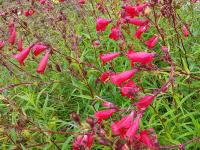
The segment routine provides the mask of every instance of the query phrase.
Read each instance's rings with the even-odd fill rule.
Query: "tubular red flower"
[[[8,42],[12,45],[14,45],[16,38],[16,31],[14,27],[12,30],[12,32],[9,37]]]
[[[134,121],[129,129],[127,130],[126,135],[129,139],[130,140],[132,141],[132,139],[135,135],[139,127],[139,123],[140,123],[141,116],[139,115]]]
[[[50,51],[46,51],[46,52],[44,56],[41,60],[37,68],[37,73],[43,74],[46,68],[48,62],[49,52]]]
[[[137,87],[134,82],[131,80],[128,81],[128,82],[123,85],[124,86],[120,88],[120,89],[122,96],[127,96],[129,98],[133,98],[135,93],[139,92],[140,89],[138,85]]]
[[[156,36],[152,36],[150,39],[145,42],[145,43],[149,49],[151,49],[155,46],[158,41],[158,37]]]
[[[141,38],[142,33],[146,32],[149,28],[149,25],[145,25],[147,26],[141,26],[136,30],[135,37],[139,39]]]
[[[96,22],[96,30],[99,31],[104,31],[108,25],[111,21],[112,20],[106,19],[99,17]]]
[[[135,112],[133,111],[128,115],[124,116],[121,120],[115,122],[111,125],[112,133],[115,135],[120,135],[121,137],[125,137],[124,136],[129,128],[131,127],[133,121],[134,115],[135,117]]]
[[[186,26],[184,25],[183,24],[182,31],[185,37],[188,37],[189,36],[189,32]]]
[[[116,74],[112,74],[110,77],[111,82],[114,84],[119,85],[128,80],[132,77],[134,76],[134,75],[137,71],[137,69],[133,69],[133,70],[124,71],[124,72]]]
[[[145,4],[140,4],[136,6],[136,8],[137,12],[141,12],[145,10],[144,9],[150,4],[147,3],[143,3]]]
[[[120,55],[120,52],[115,52],[111,53],[105,54],[100,54],[100,58],[102,62],[103,65],[108,62],[112,60]]]
[[[145,96],[142,98],[137,102],[135,104],[138,108],[139,109],[144,109],[145,110],[153,101],[155,97],[156,96],[152,96],[148,95],[146,96]]]
[[[37,45],[34,45],[33,49],[33,53],[36,57],[37,56],[47,48],[48,47],[42,44],[36,44]]]
[[[0,49],[2,49],[5,45],[5,41],[0,41]]]
[[[143,20],[136,18],[134,18],[126,17],[127,23],[132,24],[138,26],[144,26],[148,24],[149,22],[149,20]]]
[[[18,41],[18,51],[22,51],[23,49],[23,41],[21,37]]]
[[[119,40],[122,34],[118,27],[115,27],[111,29],[111,34],[110,32],[109,38],[115,40],[115,41]]]
[[[133,50],[129,50],[127,54],[128,59],[129,59],[133,62],[131,63],[138,62],[144,65],[148,64],[152,62],[155,55],[155,53],[141,52],[134,52]]]
[[[152,148],[153,147],[153,143],[149,136],[147,131],[146,130],[142,130],[144,131],[141,131],[140,135],[140,139],[142,143],[144,143],[147,147]]]
[[[137,7],[129,5],[121,7],[131,16],[134,17],[139,15],[138,12]]]
[[[14,55],[13,57],[18,60],[21,65],[23,65],[25,60],[28,56],[30,52],[31,48],[31,46],[30,46],[26,49],[25,49],[18,54]]]
[[[100,122],[105,119],[109,118],[109,117],[118,110],[114,109],[109,109],[107,110],[97,111],[94,115],[96,119],[97,117],[98,121],[99,122]]]
[[[103,83],[105,83],[109,77],[110,76],[110,72],[105,72],[101,74],[100,79]]]

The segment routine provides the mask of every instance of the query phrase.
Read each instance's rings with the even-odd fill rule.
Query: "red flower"
[[[23,41],[21,37],[18,41],[18,51],[22,51],[23,49]]]
[[[99,122],[100,122],[105,119],[109,118],[109,117],[118,110],[114,109],[109,109],[107,110],[97,111],[94,115],[96,119],[97,117],[98,121]]]
[[[145,43],[149,49],[152,49],[156,44],[158,40],[158,37],[156,36],[152,36],[150,39],[145,42]]]
[[[10,35],[8,41],[11,45],[14,45],[16,38],[16,31],[14,27],[13,29],[9,29],[12,30]]]
[[[129,139],[130,140],[132,141],[134,136],[135,136],[136,133],[139,127],[140,119],[141,119],[141,115],[139,115],[134,121],[129,129],[127,130],[126,135]]]
[[[145,11],[144,10],[148,5],[148,3],[143,3],[145,4],[140,4],[136,6],[136,10],[139,12]]]
[[[112,133],[115,135],[120,135],[121,137],[125,137],[124,136],[129,128],[131,127],[133,121],[134,115],[135,117],[135,112],[133,111],[128,115],[124,116],[121,120],[115,122],[111,125]]]
[[[155,55],[155,53],[141,52],[134,52],[133,50],[129,50],[127,54],[128,59],[129,59],[133,62],[131,63],[138,62],[144,65],[148,64],[152,62]]]
[[[132,17],[134,17],[139,15],[138,12],[137,8],[134,6],[129,5],[121,7]]]
[[[4,47],[5,43],[4,41],[0,41],[0,49],[2,49]]]
[[[142,130],[144,131],[141,131],[140,136],[140,141],[146,145],[147,147],[152,148],[153,148],[153,143],[149,136],[147,131],[146,130]]]
[[[42,44],[36,44],[35,46],[34,44],[33,51],[34,55],[37,56],[47,48],[48,47]]]
[[[99,17],[96,22],[96,30],[99,31],[104,31],[108,25],[111,21],[112,20],[106,19]]]
[[[132,70],[124,71],[124,72],[116,74],[111,75],[110,78],[111,82],[114,84],[119,85],[126,81],[127,80],[128,80],[132,77],[133,77],[137,70],[138,69],[134,69]]]
[[[28,47],[28,48],[22,51],[18,54],[14,55],[13,57],[18,60],[21,65],[23,65],[25,60],[29,54],[31,49],[31,46]]]
[[[101,74],[100,79],[103,83],[105,83],[109,77],[110,76],[110,72],[105,72]]]
[[[90,149],[93,143],[94,139],[93,135],[91,134],[87,134],[85,135],[81,135],[76,138],[73,144],[73,150],[82,150],[84,148],[85,149],[89,148]]]
[[[46,2],[46,0],[40,0],[40,4],[44,5]]]
[[[50,51],[46,51],[46,52],[44,56],[41,60],[37,68],[37,73],[43,74],[46,68],[48,62],[49,52]]]
[[[111,29],[111,34],[110,32],[109,38],[115,40],[115,41],[119,40],[122,34],[118,27],[115,27]]]
[[[149,26],[147,25],[145,26],[141,26],[136,30],[135,37],[139,39],[141,38],[142,33],[146,32],[149,28]]]
[[[127,22],[130,24],[132,24],[138,26],[144,26],[148,24],[149,22],[149,20],[143,20],[136,18],[134,18],[126,17]]]
[[[183,24],[182,31],[183,32],[185,37],[188,37],[189,36],[189,32],[187,27],[184,25]]]
[[[79,4],[83,5],[84,3],[85,5],[85,0],[79,0]]]
[[[134,94],[138,92],[139,92],[140,88],[137,86],[135,84],[132,80],[129,80],[126,84],[122,85],[124,86],[120,88],[120,89],[122,96],[127,96],[129,98],[133,98]]]
[[[152,96],[148,95],[146,96],[145,96],[142,98],[137,102],[135,104],[138,108],[139,109],[144,109],[145,110],[153,101],[155,97],[156,96]]]
[[[105,54],[100,54],[100,58],[103,64],[103,65],[108,62],[112,60],[120,55],[120,52],[115,52],[111,53]]]

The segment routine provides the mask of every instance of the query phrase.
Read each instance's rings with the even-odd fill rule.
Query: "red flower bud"
[[[185,37],[188,37],[189,36],[189,32],[187,27],[184,25],[183,24],[182,31],[183,32]]]
[[[44,56],[41,60],[37,68],[37,73],[43,74],[46,68],[48,62],[49,52],[50,51],[46,51],[46,52]]]
[[[150,39],[145,42],[145,43],[149,49],[151,49],[155,46],[158,41],[158,37],[156,36],[152,36]]]
[[[21,37],[18,41],[18,51],[22,51],[23,49],[23,41]]]
[[[109,77],[110,76],[110,72],[105,72],[101,74],[100,79],[103,83],[105,83]]]
[[[137,8],[134,6],[129,5],[121,7],[132,17],[134,17],[139,15],[138,12]]]
[[[144,131],[141,131],[140,136],[140,141],[146,145],[147,147],[152,148],[153,148],[153,143],[149,136],[147,131],[146,130],[142,130]]]
[[[139,39],[141,38],[142,33],[146,32],[149,28],[149,26],[147,25],[145,26],[141,26],[136,30],[135,37]]]
[[[9,30],[13,30],[12,31],[9,37],[8,42],[12,45],[14,45],[16,38],[16,32],[15,28]]]
[[[145,110],[153,101],[155,97],[156,96],[152,96],[149,95],[145,96],[139,100],[139,101],[134,104],[135,105],[139,108],[137,109],[144,109]]]
[[[21,65],[23,65],[25,60],[29,54],[31,49],[31,46],[30,46],[26,49],[25,49],[18,54],[14,55],[13,57],[18,60]]]
[[[112,60],[120,55],[120,52],[115,52],[111,53],[105,54],[100,54],[100,58],[102,62],[103,65],[108,62]]]

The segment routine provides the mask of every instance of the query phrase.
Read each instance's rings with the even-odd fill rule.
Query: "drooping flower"
[[[141,38],[142,33],[146,32],[149,28],[149,25],[145,25],[147,26],[141,26],[137,29],[135,33],[135,37],[139,39]]]
[[[133,69],[131,70],[125,71],[120,73],[114,74],[113,73],[110,77],[111,82],[114,84],[119,85],[133,77],[134,75],[137,71],[137,69]]]
[[[119,121],[115,121],[111,126],[112,132],[114,135],[121,135],[119,136],[124,137],[127,131],[131,126],[133,121],[134,115],[135,117],[135,113],[133,110],[131,113],[125,116],[120,120]]]
[[[107,109],[109,110],[104,110],[95,112],[94,116],[96,116],[94,117],[98,119],[98,122],[102,122],[101,121],[106,119],[110,117],[110,116],[118,110],[115,109]]]
[[[22,51],[23,49],[23,41],[21,37],[18,41],[18,51]]]
[[[5,41],[0,41],[0,48],[1,50],[4,46],[5,45]]]
[[[37,56],[47,48],[48,47],[42,44],[36,44],[37,45],[34,45],[33,49],[33,53],[36,57]]]
[[[99,17],[96,22],[96,30],[99,31],[104,31],[108,25],[111,21],[112,20],[106,19]]]
[[[126,135],[129,139],[130,140],[132,141],[132,139],[135,135],[139,127],[140,119],[141,119],[141,115],[138,115],[136,119],[135,119],[133,123],[132,121],[131,127],[127,130]]]
[[[140,136],[140,141],[146,145],[147,147],[152,148],[153,148],[153,143],[150,137],[149,136],[147,131],[146,130],[142,130],[144,131],[141,131]]]
[[[114,53],[100,54],[100,58],[103,64],[103,65],[108,62],[112,60],[120,55],[120,52],[112,52]]]
[[[189,32],[187,27],[184,25],[183,24],[182,31],[185,37],[188,37],[189,36]]]
[[[132,61],[132,63],[137,62],[142,63],[140,64],[144,65],[148,64],[152,62],[155,55],[155,53],[150,53],[142,51],[143,52],[134,52],[133,50],[129,50],[127,54],[128,59]]]
[[[109,38],[115,40],[115,41],[119,40],[122,34],[119,28],[117,27],[115,27],[111,29],[111,34],[110,32]]]
[[[155,46],[158,41],[158,37],[154,35],[154,37],[153,35],[150,39],[145,42],[145,43],[149,49],[151,49]]]
[[[37,73],[43,74],[46,68],[48,62],[49,52],[50,51],[46,51],[45,55],[44,55],[39,64],[37,68]]]
[[[110,75],[110,72],[105,72],[101,74],[100,78],[101,82],[105,83],[108,79]]]
[[[137,18],[132,18],[128,17],[127,18],[126,17],[127,23],[132,24],[138,26],[146,26],[149,22],[150,21],[146,19],[146,20],[139,19]]]
[[[128,81],[128,82],[123,85],[123,87],[120,87],[120,89],[122,96],[127,96],[129,98],[133,98],[135,93],[139,92],[140,89],[138,85],[137,87],[134,82],[131,80]]]
[[[23,65],[25,60],[28,56],[30,52],[31,48],[31,46],[30,46],[26,49],[25,49],[18,54],[14,55],[13,57],[19,61],[20,65]]]
[[[8,40],[8,42],[12,45],[14,45],[16,38],[16,32],[15,28],[13,28]]]
[[[153,101],[155,97],[156,96],[147,95],[142,98],[137,102],[134,104],[136,105],[138,109],[144,109],[145,110]]]

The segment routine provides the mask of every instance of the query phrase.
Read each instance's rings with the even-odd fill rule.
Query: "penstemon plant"
[[[186,76],[195,80],[200,80],[199,76],[192,76],[190,72],[188,56],[185,41],[189,38],[193,36],[189,23],[184,21],[178,13],[176,8],[183,7],[187,4],[193,8],[199,2],[194,0],[186,1],[182,0],[178,1],[168,0],[151,0],[147,1],[139,0],[114,0],[110,1],[100,0],[96,1],[90,0],[17,0],[15,1],[1,2],[0,19],[0,65],[9,72],[10,76],[18,80],[34,80],[34,82],[22,82],[9,85],[0,89],[0,93],[7,94],[8,89],[12,89],[23,86],[44,86],[51,85],[55,83],[62,83],[63,76],[68,76],[75,89],[72,93],[78,97],[82,97],[86,99],[93,100],[90,105],[95,112],[91,115],[88,113],[86,119],[81,119],[78,113],[72,113],[70,121],[73,120],[75,125],[70,123],[61,128],[56,128],[57,131],[44,129],[31,120],[35,120],[26,116],[26,112],[17,103],[10,101],[7,97],[2,100],[4,104],[8,104],[11,106],[10,111],[16,110],[19,115],[19,120],[14,123],[8,121],[4,124],[0,122],[0,129],[5,128],[3,135],[18,149],[29,148],[41,146],[48,144],[41,137],[43,143],[32,145],[27,145],[28,142],[18,142],[12,139],[9,132],[5,129],[15,129],[17,132],[17,136],[22,137],[21,133],[27,131],[39,133],[48,137],[55,148],[60,149],[59,145],[65,142],[54,141],[54,135],[72,135],[74,139],[69,149],[77,150],[102,149],[104,148],[120,150],[161,149],[170,149],[177,148],[183,150],[189,144],[200,141],[200,139],[196,137],[182,144],[164,145],[159,140],[158,130],[142,123],[147,118],[150,107],[158,117],[162,128],[166,128],[157,109],[153,104],[159,102],[158,98],[170,91],[174,92],[177,72],[181,75]],[[159,75],[159,79],[153,78],[153,82],[158,82],[158,87],[147,87],[144,79],[153,74]],[[178,48],[181,52],[175,55],[179,55],[180,63],[184,71],[179,68],[179,62],[174,61],[173,56],[175,52],[173,48]],[[168,76],[165,80],[159,81],[164,71]],[[174,98],[173,103],[177,110],[180,106]],[[115,101],[115,95],[120,95],[120,102]],[[107,93],[111,93],[111,100],[108,100]],[[59,123],[63,121],[63,113],[60,117]],[[161,26],[159,22],[164,22],[165,26]],[[71,132],[71,130],[77,130],[80,132]],[[57,80],[57,73],[61,75]],[[45,99],[44,106],[48,105]],[[54,96],[61,94],[55,92]],[[40,112],[40,108],[37,108],[37,112]],[[37,104],[32,103],[35,108]],[[70,132],[65,132],[65,130],[70,130]],[[42,81],[47,77],[46,81]],[[48,135],[52,135],[50,139]],[[80,89],[81,92],[77,94]]]

